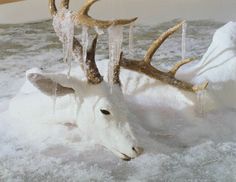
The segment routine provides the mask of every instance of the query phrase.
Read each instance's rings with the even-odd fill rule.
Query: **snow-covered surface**
[[[236,42],[236,22],[230,22],[218,29],[214,35],[212,42],[207,51],[204,55],[201,60],[196,62],[193,64],[186,65],[180,72],[180,74],[189,74],[188,76],[192,77],[193,83],[199,83],[206,80],[210,81],[212,83],[225,82],[231,80],[236,80],[236,61],[235,63],[236,56],[236,52],[235,48]],[[223,73],[219,77],[219,73]]]
[[[195,84],[199,84],[205,81],[209,81],[210,83],[208,89],[207,95],[210,96],[215,103],[220,106],[233,107],[235,108],[236,94],[235,95],[236,85],[235,83],[236,77],[236,23],[235,22],[229,22],[217,30],[215,33],[211,44],[201,60],[194,61],[192,64],[189,64],[182,67],[178,74],[178,78],[190,81]]]
[[[54,34],[51,27],[51,22],[41,22],[43,23],[10,26],[4,25],[0,26],[1,64],[0,120],[0,181],[181,181],[236,181],[236,125],[235,121],[236,111],[232,108],[224,107],[205,113],[204,117],[197,113],[187,113],[187,110],[179,110],[152,102],[155,98],[146,97],[140,98],[127,98],[128,106],[135,118],[130,123],[140,144],[145,150],[144,154],[129,162],[122,161],[105,149],[82,137],[71,128],[58,124],[20,122],[9,117],[6,112],[9,100],[18,90],[24,78],[24,72],[28,69],[35,66],[42,67],[47,70],[56,71],[64,70],[66,66],[61,62],[62,56],[61,47]],[[221,24],[206,21],[188,22],[186,56],[203,56],[211,42],[211,38],[214,32]],[[174,23],[170,22],[154,27],[135,27],[135,51],[138,57],[143,56],[148,45],[156,36],[156,32],[159,34]],[[160,60],[156,65],[161,62],[165,63],[163,68],[168,68],[173,62],[181,58],[181,31],[165,43],[154,57]],[[101,37],[98,54],[107,56],[107,38]],[[124,38],[126,46],[128,43],[128,36]],[[98,55],[99,59],[107,58]]]

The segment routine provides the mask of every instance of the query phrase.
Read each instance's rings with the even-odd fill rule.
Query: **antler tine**
[[[196,92],[202,91],[206,89],[209,83],[210,82],[206,81],[205,82],[199,85],[195,85],[193,88],[193,91]]]
[[[169,74],[173,75],[174,76],[175,76],[177,72],[180,68],[182,66],[191,62],[195,60],[194,58],[187,58],[189,59],[185,59],[176,63],[173,67],[169,72]]]
[[[103,81],[103,77],[100,74],[95,61],[95,57],[96,47],[97,43],[98,35],[96,35],[92,42],[90,49],[87,52],[87,58],[85,63],[86,65],[84,68],[84,64],[83,64],[81,59],[83,52],[83,48],[79,41],[75,38],[74,37],[73,44],[73,53],[76,58],[77,59],[81,61],[80,64],[82,68],[85,72],[88,82],[89,83],[94,84],[98,84],[102,82]]]
[[[60,7],[63,8],[69,9],[69,0],[62,0],[61,3]]]
[[[86,69],[86,75],[89,83],[94,84],[98,84],[102,82],[103,80],[103,78],[100,74],[96,64],[95,56],[96,48],[97,43],[98,35],[96,35],[89,50],[88,49],[87,54],[86,65],[87,65],[85,69]]]
[[[153,42],[147,51],[146,56],[145,54],[144,61],[149,64],[150,64],[153,56],[157,50],[167,38],[176,32],[185,22],[186,21],[183,21],[173,27],[169,29],[160,36],[157,40]]]
[[[95,59],[95,55],[97,43],[98,35],[97,33],[93,40],[90,48],[88,51],[88,52],[90,55],[91,56],[90,59]]]
[[[52,16],[56,15],[57,13],[57,9],[55,4],[55,0],[49,0],[49,9]]]
[[[83,54],[83,47],[79,41],[74,36],[73,41],[73,55],[75,59],[80,60],[80,64],[83,70],[84,70],[87,77],[88,82],[92,84],[98,84],[102,82],[103,81],[103,77],[100,74],[95,61],[95,55],[97,40],[98,37],[97,34],[93,41],[91,47],[87,52],[87,58],[85,62],[85,67],[84,64],[81,60],[81,58]],[[55,4],[55,0],[49,0],[49,5],[52,16],[57,15],[57,11],[58,12]],[[68,9],[69,7],[69,0],[62,0],[61,3],[61,8],[64,8]]]
[[[113,25],[126,25],[131,23],[137,20],[137,17],[132,19],[120,19],[111,21],[99,20],[95,19],[88,15],[88,13],[90,9],[91,6],[99,0],[87,0],[80,10],[78,11],[80,12],[75,13],[74,18],[75,24],[81,24],[90,27],[94,27],[106,29]]]
[[[120,53],[120,58],[118,64],[116,65],[114,65],[113,72],[113,80],[112,81],[113,85],[116,85],[121,86],[120,75],[120,71],[121,61],[123,57],[123,52]]]
[[[49,9],[52,16],[56,15],[57,13],[57,8],[55,4],[55,0],[49,0]],[[61,2],[61,6],[59,7],[64,8],[68,9],[69,7],[69,0],[62,0]]]

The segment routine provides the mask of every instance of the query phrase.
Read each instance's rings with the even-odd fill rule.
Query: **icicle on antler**
[[[106,29],[110,27],[111,26],[127,25],[137,20],[137,17],[136,17],[132,19],[126,19],[108,20],[101,20],[95,19],[88,15],[89,11],[91,6],[99,0],[86,0],[85,4],[82,7],[78,12],[74,14],[74,18],[75,24],[79,25],[80,24],[90,27],[95,28],[95,27],[103,29]]]
[[[148,76],[161,81],[164,83],[168,84],[180,89],[192,92],[197,92],[203,90],[208,86],[208,82],[205,82],[199,85],[194,85],[190,83],[183,81],[179,80],[175,78],[176,74],[180,67],[192,61],[194,59],[186,59],[179,62],[174,65],[172,69],[168,72],[164,72],[157,69],[151,65],[152,58],[157,50],[167,38],[173,34],[182,26],[184,22],[182,22],[171,28],[165,32],[155,41],[151,45],[148,50],[143,60],[133,60],[124,58],[122,53],[121,55],[119,65],[114,66],[113,71],[114,75],[113,80],[113,84],[120,84],[119,75],[121,65],[123,68],[145,74]],[[134,22],[137,18],[130,19],[126,20],[118,20],[108,21],[98,20],[94,19],[88,15],[89,10],[92,5],[99,0],[86,0],[86,2],[82,8],[78,12],[73,14],[74,23],[89,27],[98,28],[104,28],[106,29],[112,26],[126,25]],[[95,61],[95,53],[97,37],[96,37],[93,42],[92,48],[87,52],[87,57],[86,64],[89,66],[86,66],[86,74],[88,78],[88,82],[95,84],[101,83],[103,79],[98,70]],[[77,57],[81,56],[83,48],[79,41],[74,38],[73,51]],[[52,15],[57,15],[57,9],[55,5],[55,0],[49,0],[50,4],[50,10]],[[60,7],[68,9],[69,4],[69,0],[63,0]]]
[[[100,74],[95,61],[95,55],[97,40],[98,37],[97,34],[93,41],[91,47],[87,52],[87,57],[84,65],[81,62],[81,65],[86,74],[86,75],[88,82],[89,83],[94,84],[98,84],[102,82],[103,81],[103,77]],[[81,60],[83,53],[83,48],[80,42],[74,36],[73,39],[73,55],[75,59],[81,61]],[[58,15],[58,11],[55,4],[55,0],[49,0],[49,7],[50,11],[53,16],[57,16]],[[69,5],[69,0],[62,0],[60,8],[63,9],[63,8],[68,9]]]
[[[74,13],[74,21],[76,25],[81,25],[87,27],[98,29],[108,29],[111,27],[116,27],[121,26],[128,25],[132,23],[137,20],[137,16],[136,18],[128,19],[106,20],[108,21],[103,20],[99,20],[95,19],[88,15],[90,9],[92,5],[98,1],[99,0],[86,0],[85,3],[77,13]],[[120,64],[111,63],[113,64],[112,68],[109,68],[112,73],[113,74],[109,74],[109,78],[111,75],[112,79],[110,83],[110,84],[115,85],[121,85],[119,77],[120,69]]]
[[[176,74],[180,67],[188,63],[189,63],[194,60],[192,59],[186,59],[176,63],[173,67],[169,72],[164,72],[157,69],[153,66],[151,64],[152,58],[155,53],[157,50],[168,37],[174,33],[183,25],[184,21],[180,23],[171,28],[162,34],[157,40],[153,42],[147,51],[147,52],[143,60],[133,60],[122,57],[121,58],[120,64],[123,68],[142,73],[148,76],[161,81],[162,82],[171,85],[180,89],[192,92],[197,92],[203,90],[208,86],[208,82],[205,82],[199,85],[194,85],[190,83],[183,81],[179,80],[175,78]]]

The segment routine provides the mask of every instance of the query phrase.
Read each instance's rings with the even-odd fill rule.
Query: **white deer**
[[[85,63],[81,64],[83,68],[77,69],[78,73],[68,78],[66,74],[60,73],[44,73],[38,69],[29,70],[26,74],[27,81],[17,96],[13,98],[10,104],[10,110],[13,116],[19,119],[39,122],[46,121],[53,121],[59,123],[72,123],[83,134],[90,137],[107,148],[120,158],[124,160],[130,160],[138,156],[142,153],[142,148],[138,146],[137,142],[131,130],[128,122],[130,119],[130,114],[123,97],[119,76],[120,72],[120,66],[131,70],[140,72],[178,88],[193,92],[204,89],[207,85],[206,83],[196,86],[186,82],[176,79],[175,74],[180,67],[191,61],[188,59],[177,63],[171,71],[167,73],[158,70],[151,66],[151,58],[155,52],[168,37],[181,27],[182,23],[180,23],[163,34],[151,45],[144,59],[140,61],[130,60],[123,58],[121,53],[119,65],[114,65],[113,68],[112,92],[110,92],[110,85],[105,82],[98,69],[95,60],[95,54],[97,39],[97,35],[93,40],[91,48],[87,52]],[[117,25],[121,26],[132,23],[136,18],[129,20],[123,20],[105,21],[95,20],[88,16],[88,12],[91,5],[98,0],[88,0],[78,13],[73,13],[73,20],[75,24],[81,24],[89,27],[104,28]],[[52,15],[62,21],[68,8],[69,0],[63,0],[61,10],[57,11],[54,0],[49,0],[50,4],[50,8]],[[83,56],[83,47],[77,39],[73,37],[73,56],[75,60],[80,60]],[[58,25],[55,30],[61,41],[64,42],[63,31]],[[55,107],[55,113],[52,112],[53,104],[51,97],[58,96]],[[84,71],[86,79],[82,77]]]

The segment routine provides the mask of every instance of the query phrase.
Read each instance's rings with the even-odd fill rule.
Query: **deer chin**
[[[137,143],[135,139],[131,139],[131,137],[127,137],[127,138],[123,136],[115,136],[117,137],[112,137],[100,138],[100,140],[96,142],[104,147],[110,151],[116,156],[123,160],[128,161],[135,158],[139,156],[143,153],[144,149],[138,146],[137,147]],[[113,139],[111,140],[105,140],[108,138]],[[119,140],[116,140],[117,139]]]
[[[139,156],[143,153],[144,149],[141,147],[136,147],[130,146],[126,147],[125,151],[123,151],[111,146],[108,146],[104,145],[104,147],[108,149],[110,151],[116,156],[125,161],[130,161],[130,160],[135,158]]]

